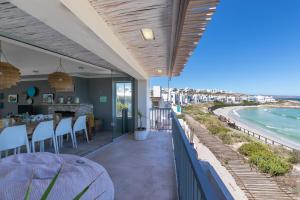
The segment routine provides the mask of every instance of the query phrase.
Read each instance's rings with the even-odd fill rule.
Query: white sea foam
[[[233,112],[236,116],[240,117],[240,116],[236,110],[233,110]]]
[[[278,127],[274,127],[269,125],[265,125],[265,127],[273,129],[278,129]]]

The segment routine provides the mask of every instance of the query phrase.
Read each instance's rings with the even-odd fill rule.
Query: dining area
[[[61,118],[57,115],[44,115],[40,114],[38,115],[34,115],[21,118],[20,117],[0,119],[0,147],[1,157],[5,157],[9,155],[20,153],[41,152],[47,151],[59,154],[61,149],[66,142],[72,143],[72,148],[78,148],[78,138],[80,139],[80,143],[83,142],[89,143],[88,128],[87,129],[88,120],[87,115],[83,115],[76,118],[69,117],[65,118]]]

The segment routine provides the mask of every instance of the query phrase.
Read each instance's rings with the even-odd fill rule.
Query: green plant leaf
[[[57,173],[51,181],[45,192],[43,194],[40,200],[46,200],[53,187],[54,186],[57,179],[61,171],[62,167],[63,166],[61,166],[58,171]]]
[[[103,174],[103,172],[100,174],[87,186],[77,195],[75,197],[73,200],[80,200],[80,199],[88,190],[91,185]]]
[[[32,187],[31,186],[31,182],[30,182],[26,192],[24,200],[30,200],[30,195]]]

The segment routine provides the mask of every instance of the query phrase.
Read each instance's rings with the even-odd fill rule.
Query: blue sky
[[[184,70],[179,77],[171,78],[170,87],[214,88],[246,93],[257,94],[300,95],[300,0],[223,0],[219,5],[216,12],[208,26],[194,53],[190,58]],[[156,85],[167,86],[167,78],[153,78],[150,85]]]

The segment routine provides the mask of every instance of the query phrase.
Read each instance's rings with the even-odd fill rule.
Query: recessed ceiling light
[[[204,31],[205,29],[206,28],[202,28],[200,29]]]
[[[85,67],[79,66],[78,69],[83,70],[84,68]]]
[[[39,73],[39,70],[33,70],[33,73]]]
[[[210,10],[216,10],[216,7],[212,7],[210,8],[208,9]]]
[[[161,69],[157,69],[158,74],[159,73],[162,73],[162,70]]]
[[[144,40],[155,40],[155,38],[153,30],[149,28],[142,28],[141,31],[142,35]]]
[[[199,43],[197,41],[193,43],[196,45]]]
[[[209,16],[213,15],[212,11],[211,13],[208,13],[205,15]]]

